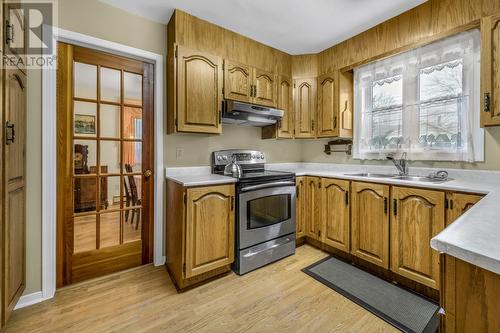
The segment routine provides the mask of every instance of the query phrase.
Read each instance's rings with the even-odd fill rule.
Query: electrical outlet
[[[176,147],[176,159],[178,160],[183,158],[183,148],[178,147],[177,149]]]

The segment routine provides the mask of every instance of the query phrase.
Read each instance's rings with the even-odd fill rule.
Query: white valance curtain
[[[354,70],[354,85],[355,111],[353,156],[359,159],[383,159],[389,153],[407,152],[409,159],[416,160],[467,161],[484,161],[484,133],[479,124],[480,110],[479,111],[480,35],[479,30],[474,29],[383,60],[374,62]]]

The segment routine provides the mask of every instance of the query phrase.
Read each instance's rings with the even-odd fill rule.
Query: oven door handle
[[[280,182],[275,182],[263,184],[256,185],[245,187],[240,189],[241,192],[246,192],[255,190],[268,188],[275,187],[291,186],[295,186],[295,182],[291,181],[282,181]]]

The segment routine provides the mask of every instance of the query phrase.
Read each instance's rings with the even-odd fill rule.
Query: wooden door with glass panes
[[[63,43],[58,43],[58,89],[57,93],[58,131],[58,170],[57,285],[61,286],[151,262],[152,258],[153,202],[154,181],[153,170],[153,65],[139,61]]]

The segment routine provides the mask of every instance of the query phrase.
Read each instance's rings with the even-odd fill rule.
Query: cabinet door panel
[[[210,133],[220,133],[222,128],[220,118],[222,99],[222,59],[216,56],[178,46],[177,65],[177,129],[181,132]]]
[[[224,60],[224,97],[227,99],[235,100],[243,102],[250,102],[251,98],[252,70],[250,66],[228,60]]]
[[[278,138],[292,138],[293,136],[294,125],[293,122],[293,94],[292,81],[289,77],[281,76],[279,77],[278,94],[278,109],[284,110],[284,115],[282,119],[278,122]]]
[[[336,91],[337,87],[335,78],[333,73],[323,75],[318,78],[318,108],[317,112],[318,114],[318,132],[317,130],[318,137],[329,137],[338,136],[338,107],[336,107]]]
[[[307,205],[306,190],[305,182],[306,184],[306,177],[296,177],[297,188],[296,213],[296,237],[297,239],[306,235],[305,225],[306,209]]]
[[[316,96],[316,81],[315,77],[310,79],[298,79],[294,80],[294,105],[295,127],[295,138],[315,138],[315,132],[316,104],[317,103]]]
[[[448,203],[448,208],[446,214],[447,214],[446,223],[446,227],[457,219],[479,201],[483,198],[481,195],[466,194],[458,193],[447,193],[446,196]]]
[[[277,79],[275,74],[259,69],[254,69],[254,80],[253,80],[255,88],[254,94],[253,103],[266,106],[272,107],[276,107],[277,103]]]
[[[185,277],[189,278],[215,269],[232,263],[234,259],[234,185],[221,186],[196,188],[187,189],[186,243],[186,268]]]
[[[323,178],[321,187],[322,201],[321,209],[322,215],[322,226],[321,241],[326,244],[344,251],[349,252],[350,248],[350,220],[349,197],[349,181]]]
[[[353,71],[348,71],[346,72],[339,72],[337,82],[339,87],[338,90],[338,100],[337,105],[340,119],[338,127],[338,136],[345,138],[352,138],[353,134],[353,89]]]
[[[306,235],[314,239],[318,239],[318,221],[320,210],[320,192],[319,190],[321,185],[319,177],[306,177],[306,204],[305,217]]]
[[[351,225],[352,231],[352,254],[389,270],[389,186],[385,185],[367,183],[353,182],[351,195],[352,199],[352,221]]]
[[[480,108],[481,112],[481,126],[485,126],[500,125],[500,14],[495,15],[482,18],[481,23],[481,104]]]
[[[445,220],[444,211],[444,192],[407,188],[393,187],[393,208],[391,224],[391,270],[397,273],[433,288],[439,289],[439,253],[430,247],[430,239],[444,229]]]

